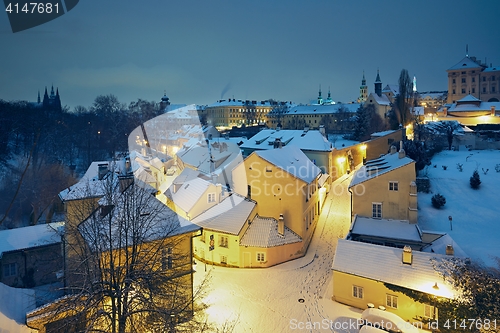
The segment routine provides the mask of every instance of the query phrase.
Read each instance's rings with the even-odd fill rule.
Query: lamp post
[[[450,223],[450,230],[452,231],[453,230],[452,225],[452,218],[451,214],[448,218]]]

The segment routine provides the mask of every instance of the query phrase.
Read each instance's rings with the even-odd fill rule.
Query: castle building
[[[470,94],[474,97],[480,100],[490,102],[498,102],[500,99],[500,67],[493,67],[491,63],[489,68],[486,63],[483,63],[475,57],[467,54],[462,60],[447,70],[448,76],[448,103],[455,103]]]
[[[32,105],[38,108],[41,108],[47,111],[56,111],[61,112],[62,108],[60,97],[58,90],[58,88],[56,88],[56,92],[54,92],[54,88],[52,84],[50,96],[47,91],[47,87],[45,87],[45,93],[44,91],[43,102],[40,97],[40,92],[38,92],[37,102],[36,103],[32,103]]]

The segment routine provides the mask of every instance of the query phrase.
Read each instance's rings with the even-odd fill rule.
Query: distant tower
[[[359,103],[363,103],[367,100],[368,94],[368,88],[366,84],[365,74],[363,70],[363,75],[362,82],[360,88],[360,94],[358,100]]]
[[[37,104],[40,104],[41,103],[40,92],[38,89],[38,93]]]
[[[328,95],[328,96],[324,104],[330,104],[328,105],[335,104],[332,99],[331,96],[330,88],[329,86]]]
[[[379,71],[380,70],[377,70],[377,74],[376,79],[374,84],[375,86],[375,92],[380,98],[382,94],[382,82],[380,78]]]
[[[321,84],[319,87],[319,93],[317,101],[317,104],[322,105],[323,103],[322,95],[321,90]]]
[[[161,110],[165,110],[165,112],[167,108],[170,104],[169,99],[166,95],[166,91],[164,91],[164,94],[162,98],[161,99],[160,106]]]
[[[416,93],[417,91],[417,80],[415,75],[414,74],[413,81],[413,92]]]

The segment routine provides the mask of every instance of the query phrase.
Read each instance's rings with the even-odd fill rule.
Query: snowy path
[[[338,332],[343,330],[332,329],[330,321],[356,319],[361,311],[332,301],[332,276],[331,267],[338,238],[345,237],[350,225],[350,198],[347,188],[351,177],[345,177],[335,182],[327,199],[306,256],[277,266],[265,269],[234,269],[222,267],[209,268],[211,279],[211,291],[206,300],[211,306],[208,311],[211,319],[219,323],[229,320],[237,320],[236,332],[288,332],[292,331],[309,332]],[[202,279],[204,272],[196,272],[195,279]],[[298,300],[303,299],[303,304]]]

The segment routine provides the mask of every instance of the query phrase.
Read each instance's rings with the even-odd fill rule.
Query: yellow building
[[[500,102],[500,67],[493,67],[483,63],[475,57],[466,55],[462,60],[447,70],[448,76],[448,103],[455,103],[470,94],[478,99],[490,102]]]
[[[381,157],[369,161],[359,169],[353,177],[349,186],[349,190],[352,196],[352,216],[356,215],[378,219],[390,219],[407,220],[411,223],[417,223],[417,198],[415,162],[411,159],[407,157],[403,149],[396,153],[396,147],[391,147],[391,152]]]
[[[234,126],[239,126],[243,125],[250,126],[262,124],[266,124],[267,115],[274,107],[282,103],[268,100],[264,101],[248,100],[240,100],[230,99],[228,100],[220,100],[212,104],[205,107],[205,109],[200,112],[200,116],[206,119],[207,123],[218,128],[230,128]]]
[[[438,309],[434,310],[434,304],[423,304],[415,301],[402,293],[391,290],[388,286],[395,286],[429,294],[436,297],[452,298],[457,294],[454,290],[433,267],[433,260],[438,262],[452,256],[414,251],[409,247],[402,249],[340,239],[338,243],[332,267],[333,273],[333,300],[361,309],[372,307],[380,308],[395,314],[412,323],[421,319],[425,325],[432,319],[438,319]]]
[[[292,145],[270,150],[255,151],[233,170],[233,179],[242,180],[235,184],[234,191],[253,200],[258,203],[258,214],[262,216],[271,217],[276,220],[283,219],[284,225],[298,235],[303,241],[301,255],[305,254],[316,225],[322,206],[323,198],[326,194],[326,188],[318,185],[322,174],[320,169],[309,160],[299,148]]]
[[[234,267],[269,267],[298,257],[302,244],[302,239],[292,231],[284,225],[283,219],[277,220],[273,218],[260,217],[257,213],[257,205],[255,201],[246,198],[237,194],[233,194],[216,206],[209,209],[192,220],[196,224],[204,228],[201,236],[193,239],[195,255],[198,259],[206,263]]]
[[[500,124],[500,102],[484,102],[470,94],[450,105],[447,105],[438,110],[436,114],[431,116],[434,121],[457,121],[466,126],[475,126],[481,124]],[[430,120],[428,116],[426,120]]]

